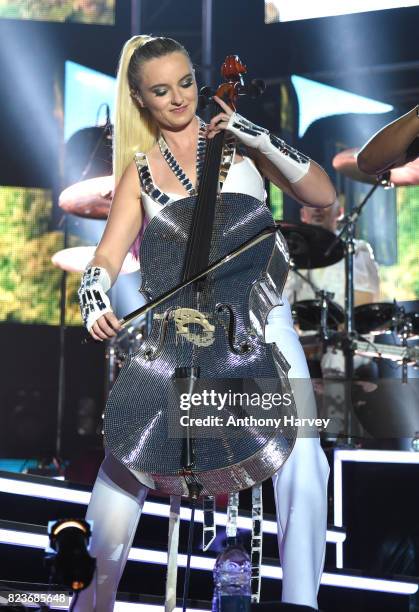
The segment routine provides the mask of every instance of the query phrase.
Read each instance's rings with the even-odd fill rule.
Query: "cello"
[[[207,141],[198,194],[168,203],[148,224],[143,235],[140,250],[142,281],[141,291],[148,301],[147,305],[120,321],[123,325],[144,312],[152,310],[153,318],[150,334],[141,347],[127,358],[111,390],[104,413],[104,446],[146,486],[171,495],[196,496],[241,491],[272,476],[288,457],[295,441],[295,428],[266,424],[266,410],[256,399],[276,395],[281,401],[269,409],[270,420],[280,422],[295,415],[295,406],[287,374],[289,366],[276,345],[264,343],[264,329],[269,311],[279,303],[289,267],[289,256],[286,242],[276,227],[266,204],[247,194],[220,192],[234,157],[235,144],[224,132]],[[246,68],[237,56],[228,56],[222,67],[223,82],[215,92],[235,110],[236,99],[248,89],[242,81]],[[192,398],[209,398],[223,401],[222,406],[202,402],[198,407]],[[215,425],[214,417],[222,411],[224,427]],[[231,418],[246,425],[226,427]],[[242,399],[251,397],[255,403],[243,405]],[[208,427],[199,425],[207,419]]]

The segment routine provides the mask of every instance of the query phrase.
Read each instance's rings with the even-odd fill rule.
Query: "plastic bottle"
[[[249,555],[241,544],[234,542],[229,544],[218,556],[216,560],[213,573],[214,577],[214,593],[212,607],[212,612],[250,612],[251,602],[251,563]]]
[[[411,447],[414,452],[419,452],[419,432],[416,432],[411,442]]]

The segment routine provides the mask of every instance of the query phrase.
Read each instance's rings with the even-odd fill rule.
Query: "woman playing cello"
[[[138,239],[144,220],[148,222],[163,209],[166,203],[193,195],[199,179],[199,157],[205,142],[224,130],[234,136],[246,154],[241,156],[236,154],[222,188],[223,192],[244,193],[264,201],[264,176],[305,206],[330,206],[335,200],[335,191],[324,171],[313,161],[231,110],[221,99],[215,98],[221,110],[206,126],[196,115],[198,96],[194,72],[187,50],[173,39],[135,36],[124,45],[118,70],[114,154],[115,194],[106,228],[93,259],[84,273],[79,294],[84,323],[92,337],[101,342],[119,333],[120,325],[111,308],[107,292],[116,280],[127,252]],[[324,562],[327,515],[327,483],[329,468],[318,437],[298,438],[288,459],[273,477],[276,506],[279,548],[283,572],[282,601],[303,605],[317,609],[317,594]],[[148,490],[125,466],[109,453],[100,468],[86,517],[94,521],[91,554],[97,558],[97,585],[96,602],[93,585],[81,593],[75,609],[80,611],[112,612],[117,590]],[[309,375],[303,351],[293,327],[289,304],[286,300],[271,311],[266,329],[265,342],[275,342],[290,365],[289,377],[307,379]],[[297,411],[303,410],[306,415],[315,417],[315,407],[299,406],[297,397]],[[137,155],[138,151],[144,153],[140,173]],[[144,184],[145,177],[152,182],[152,189]]]

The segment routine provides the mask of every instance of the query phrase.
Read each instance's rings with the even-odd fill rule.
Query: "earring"
[[[130,90],[130,96],[139,103],[140,103],[140,99],[138,95],[135,91]]]
[[[130,95],[138,104],[141,108],[145,109],[146,107],[142,101],[141,98],[136,92],[130,91]]]

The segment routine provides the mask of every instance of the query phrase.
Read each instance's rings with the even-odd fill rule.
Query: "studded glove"
[[[234,111],[230,118],[226,129],[233,134],[246,146],[257,150],[273,163],[283,175],[290,183],[294,183],[298,181],[306,175],[309,169],[310,163],[310,159],[306,156],[288,145],[282,140],[276,136],[269,133],[266,129],[254,124]]]
[[[95,266],[93,267],[88,267],[83,274],[78,292],[79,301],[82,319],[84,324],[89,332],[94,324],[104,313],[112,312],[109,299],[106,293],[111,287],[111,281],[108,273],[106,269],[102,267]]]

